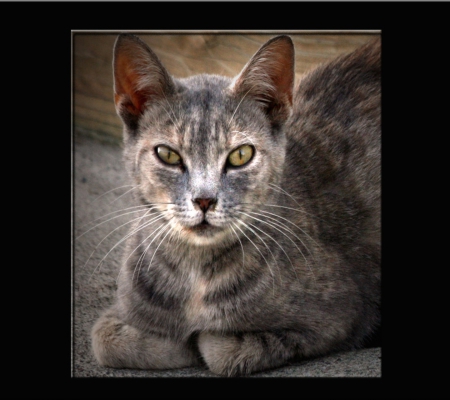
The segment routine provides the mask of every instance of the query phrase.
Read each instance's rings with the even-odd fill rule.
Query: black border
[[[3,33],[2,54],[3,97],[8,105],[3,119],[13,123],[4,143],[16,160],[25,158],[28,172],[24,173],[14,165],[8,170],[25,179],[31,186],[24,191],[22,183],[17,189],[9,188],[15,200],[12,209],[33,214],[33,220],[26,219],[28,230],[18,235],[9,232],[10,242],[19,246],[15,263],[6,262],[3,280],[5,296],[3,317],[5,338],[3,363],[8,372],[3,378],[9,398],[144,397],[167,398],[171,396],[205,398],[248,396],[252,397],[359,398],[440,398],[445,375],[445,357],[441,368],[437,364],[447,341],[441,321],[444,314],[434,317],[441,304],[448,304],[448,299],[436,296],[435,292],[446,292],[427,259],[420,259],[414,248],[424,246],[425,239],[406,244],[399,239],[410,238],[405,231],[410,214],[403,211],[419,189],[416,179],[422,159],[410,145],[412,132],[426,134],[438,126],[426,124],[418,117],[425,111],[418,105],[431,100],[423,80],[430,85],[438,85],[432,74],[445,74],[439,55],[446,44],[445,30],[448,23],[448,4],[439,2],[280,2],[155,2],[0,2],[0,13],[20,24]],[[68,178],[61,175],[61,168],[69,164],[71,106],[70,100],[71,30],[100,30],[173,29],[237,30],[374,29],[383,31],[383,345],[382,379],[349,378],[321,379],[175,379],[94,379],[70,377],[70,278],[69,241],[61,232],[67,232],[68,210],[62,203],[69,198]],[[39,193],[32,190],[32,182],[40,182]],[[423,236],[418,225],[414,224],[414,233]],[[27,14],[33,22],[17,18]],[[427,145],[422,136],[419,144]]]

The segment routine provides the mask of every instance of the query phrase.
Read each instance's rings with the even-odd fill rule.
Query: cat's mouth
[[[193,232],[198,233],[202,233],[214,229],[214,227],[205,219],[204,218],[202,222],[198,224],[188,228],[190,230]]]
[[[209,222],[204,218],[202,221],[195,225],[189,226],[185,226],[184,228],[189,234],[193,234],[198,237],[203,237],[205,238],[214,236],[217,232],[221,230],[220,228],[214,225]]]

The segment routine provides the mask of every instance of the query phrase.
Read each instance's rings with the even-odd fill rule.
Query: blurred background
[[[375,37],[380,35],[380,31],[333,32],[269,31],[249,33],[176,33],[140,31],[133,32],[152,48],[171,74],[176,77],[184,77],[201,73],[219,74],[232,77],[238,74],[242,68],[261,45],[274,36],[280,34],[289,34],[295,42],[296,80],[315,65],[336,57],[341,54],[350,52]],[[103,142],[120,143],[122,136],[122,123],[115,111],[113,96],[112,58],[114,43],[118,33],[80,32],[73,32],[73,87],[73,131],[75,136],[83,135],[98,139]]]

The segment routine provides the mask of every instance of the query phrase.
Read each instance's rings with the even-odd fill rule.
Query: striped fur
[[[206,364],[214,373],[226,376],[246,375],[256,371],[279,366],[296,357],[311,357],[334,351],[361,347],[380,323],[380,41],[376,40],[350,54],[318,67],[305,76],[294,90],[294,48],[289,36],[279,36],[264,44],[235,79],[220,76],[200,75],[184,79],[172,78],[153,52],[134,35],[120,35],[116,43],[114,58],[116,108],[124,124],[124,162],[136,189],[136,204],[148,205],[130,232],[118,286],[117,301],[96,323],[92,330],[93,351],[100,364],[120,368],[174,368]],[[254,148],[253,158],[241,167],[233,167],[227,160],[230,153],[244,144]],[[181,165],[167,165],[157,156],[157,146],[166,146],[181,156]],[[205,212],[194,199],[214,199]]]

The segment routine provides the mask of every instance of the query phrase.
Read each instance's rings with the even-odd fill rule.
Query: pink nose
[[[216,199],[210,198],[197,198],[193,200],[194,204],[197,204],[204,213],[213,205],[216,203]]]

